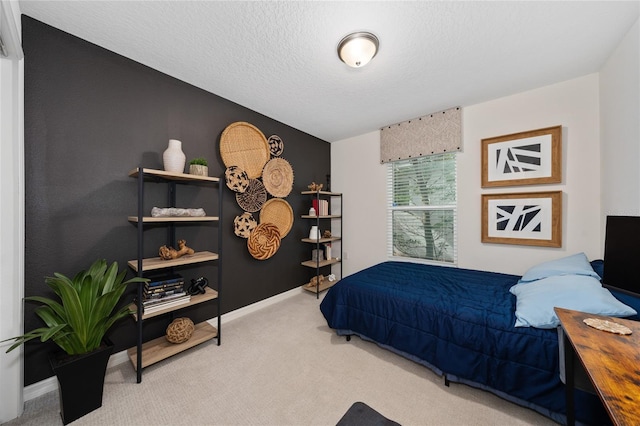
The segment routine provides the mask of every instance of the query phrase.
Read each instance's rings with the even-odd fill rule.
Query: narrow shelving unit
[[[165,225],[170,229],[168,245],[175,246],[175,228],[176,224],[219,222],[222,218],[223,193],[220,178],[180,173],[175,173],[139,167],[129,172],[129,176],[138,180],[138,215],[128,217],[128,221],[137,225],[137,258],[129,261],[127,265],[141,277],[147,272],[197,264],[219,260],[219,253],[205,250],[170,260],[165,260],[158,257],[144,257],[144,225]],[[141,382],[143,368],[158,362],[212,339],[217,338],[217,345],[221,344],[221,331],[220,302],[222,270],[219,262],[217,268],[217,283],[209,283],[216,285],[217,289],[206,287],[204,294],[191,295],[188,303],[169,307],[146,314],[141,303],[130,303],[129,309],[137,324],[137,344],[126,351],[137,373],[137,383]],[[175,207],[176,200],[176,184],[218,184],[218,216],[182,217],[153,217],[144,215],[144,190],[146,181],[166,183],[168,187],[168,206]],[[206,302],[216,302],[217,329],[207,321],[196,324],[192,336],[185,342],[178,344],[168,342],[165,336],[144,342],[143,335],[143,324],[145,320],[162,315],[167,315],[179,310]],[[137,301],[143,300],[143,291],[144,283],[139,283],[137,294]],[[218,232],[217,250],[220,251],[222,246],[222,233]]]
[[[322,268],[328,267],[338,264],[340,272],[340,279],[342,276],[342,237],[337,235],[333,235],[334,226],[330,226],[335,222],[339,222],[340,228],[340,232],[342,232],[342,193],[326,191],[303,191],[302,195],[311,195],[316,201],[319,206],[321,198],[329,201],[329,212],[333,211],[336,206],[334,205],[335,199],[339,200],[339,210],[340,214],[332,214],[320,215],[318,210],[316,215],[302,215],[301,218],[315,221],[315,225],[320,229],[322,223],[327,223],[330,227],[332,231],[331,237],[322,237],[318,239],[306,238],[300,239],[304,243],[314,244],[316,250],[320,251],[322,246],[329,243],[336,242],[340,242],[340,255],[336,256],[332,249],[331,253],[332,257],[328,259],[324,259],[308,260],[301,262],[302,266],[315,269],[316,285],[310,285],[310,283],[302,285],[302,288],[315,294],[318,299],[319,294],[336,284],[340,280],[329,281],[326,279],[321,282],[316,278],[321,276]]]

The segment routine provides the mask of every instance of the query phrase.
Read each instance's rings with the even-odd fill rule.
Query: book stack
[[[328,200],[316,199],[315,198],[312,202],[313,206],[316,211],[317,216],[328,216],[329,214],[329,205]]]
[[[184,279],[179,275],[171,275],[173,276],[155,277],[149,277],[150,281],[146,283],[143,292],[143,298],[142,302],[144,313],[148,314],[169,308],[178,306],[189,303],[191,297],[184,289]]]

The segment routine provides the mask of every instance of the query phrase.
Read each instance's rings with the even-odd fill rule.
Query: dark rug
[[[400,426],[400,424],[385,417],[364,403],[362,402],[357,402],[352,405],[338,422],[336,426]]]

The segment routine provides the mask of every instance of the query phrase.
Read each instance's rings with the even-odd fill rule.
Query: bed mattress
[[[562,423],[565,419],[565,405],[564,388],[559,376],[558,339],[556,330],[514,327],[516,298],[508,290],[517,282],[520,276],[475,270],[390,261],[366,269],[344,278],[329,290],[320,305],[320,309],[330,327],[344,335],[355,334],[425,365],[450,380],[464,383],[490,391]],[[578,411],[577,418],[587,421],[594,415]],[[576,401],[579,411],[586,404]]]

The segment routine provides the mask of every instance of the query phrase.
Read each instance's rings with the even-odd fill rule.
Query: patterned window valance
[[[396,124],[380,129],[380,153],[381,163],[391,162],[411,158],[462,150],[462,112],[460,106]]]

